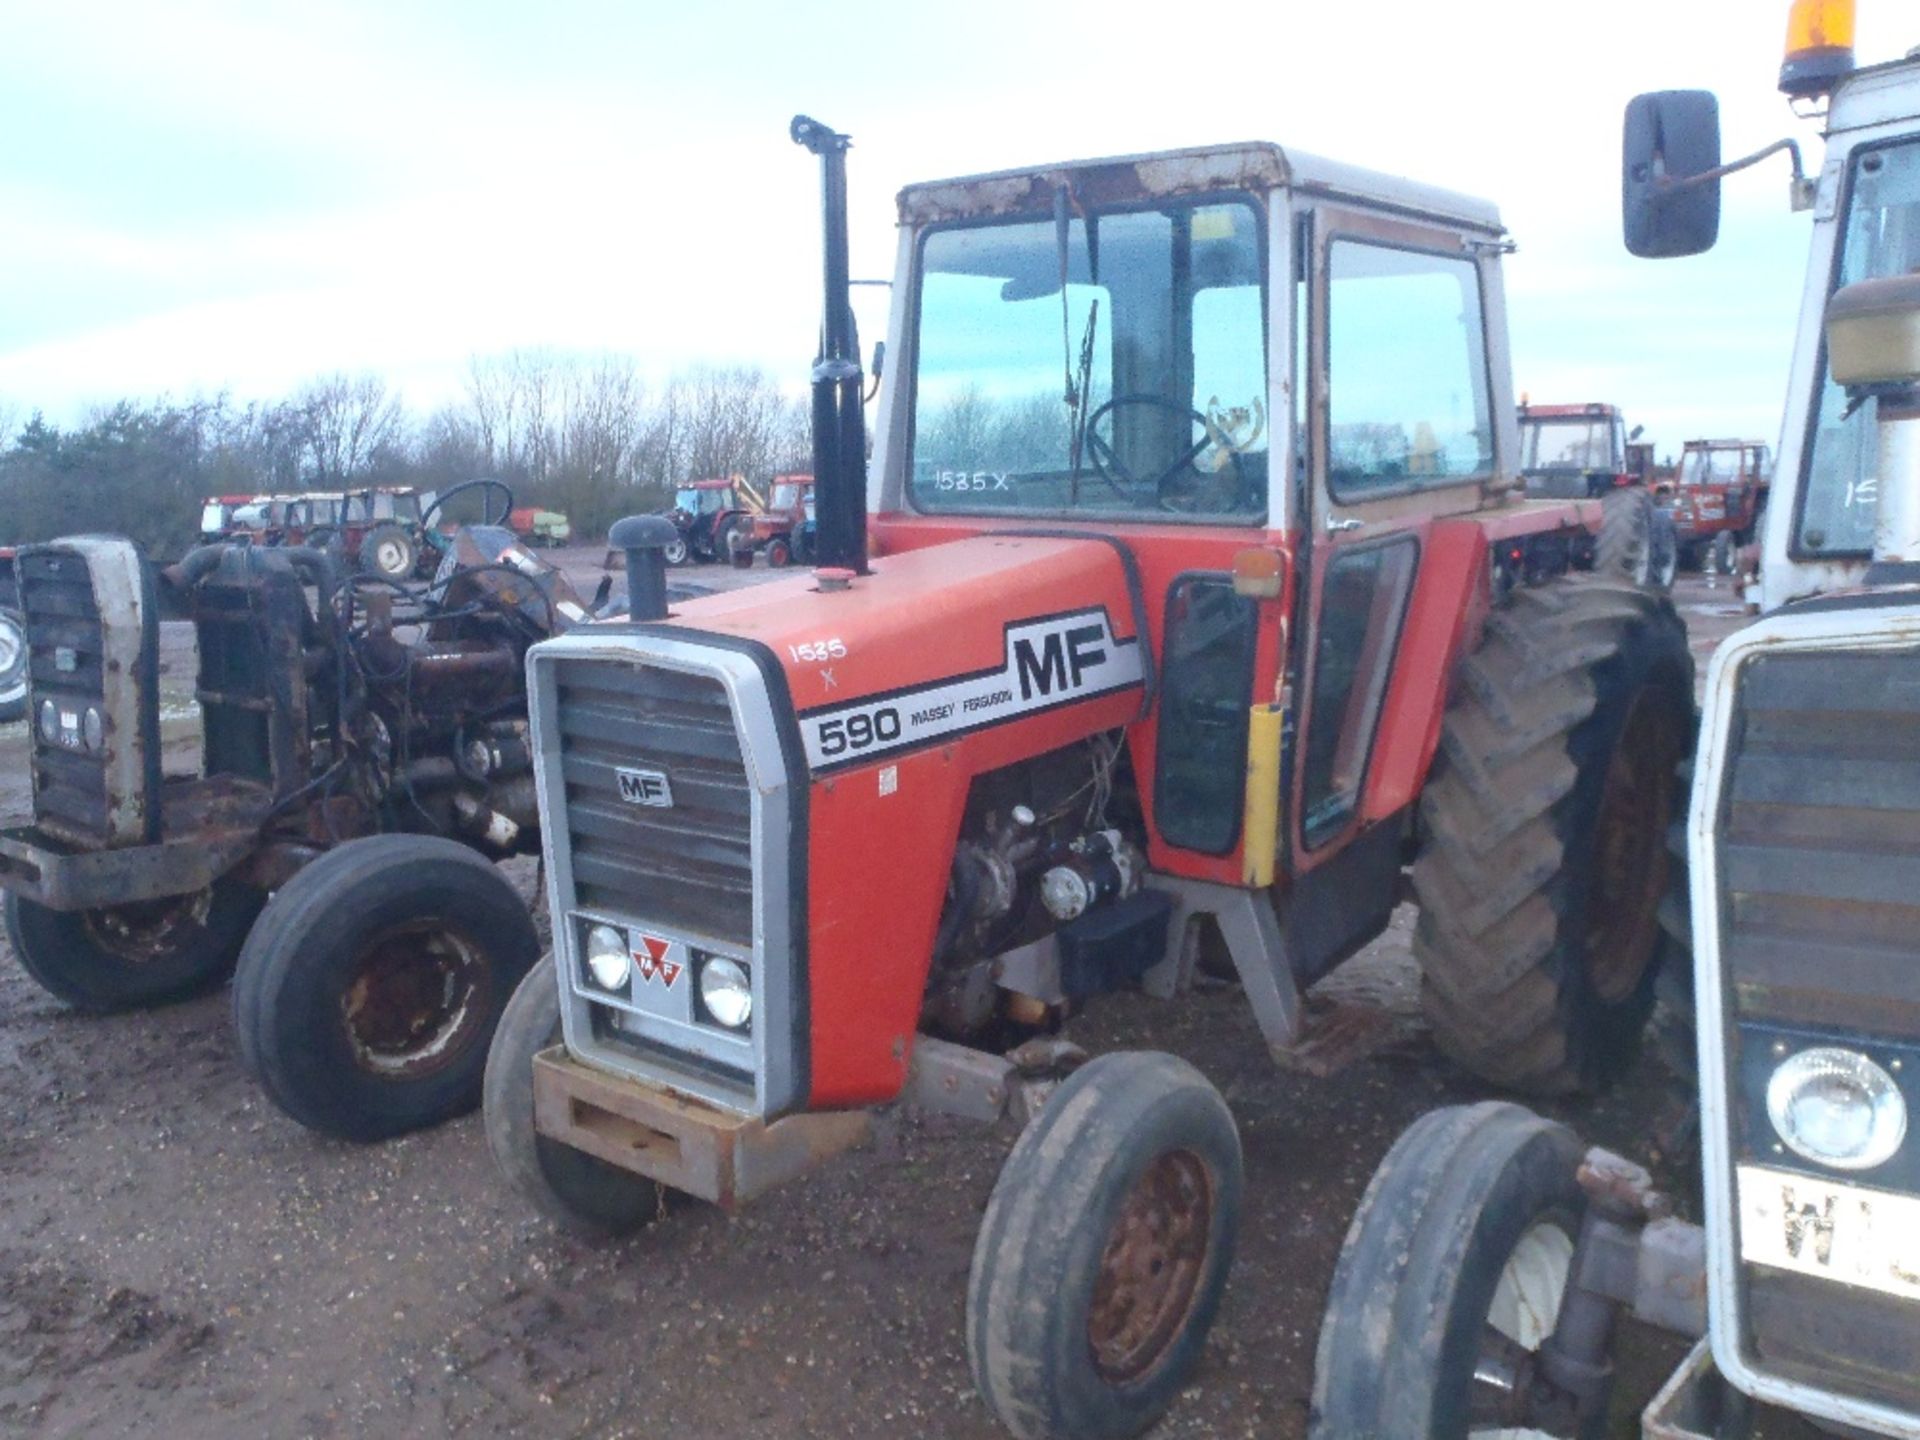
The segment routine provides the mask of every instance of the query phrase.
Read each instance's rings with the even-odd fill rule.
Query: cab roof
[[[1162,197],[1236,190],[1268,190],[1282,187],[1453,224],[1498,236],[1506,233],[1494,203],[1393,175],[1333,161],[1269,142],[1242,142],[1101,159],[1073,161],[911,184],[898,193],[899,216],[903,223],[922,223],[1033,211],[1050,214],[1055,187],[1069,178],[1082,203],[1112,205],[1143,202]]]
[[[1605,403],[1539,404],[1524,402],[1519,407],[1520,420],[1535,419],[1590,418],[1599,419],[1609,419],[1619,417],[1621,412],[1617,406]]]

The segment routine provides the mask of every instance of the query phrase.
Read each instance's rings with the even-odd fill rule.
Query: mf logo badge
[[[668,780],[663,771],[623,768],[616,768],[620,797],[628,803],[655,808],[672,808],[674,802]]]
[[[685,968],[681,963],[667,959],[671,943],[665,938],[643,934],[636,935],[639,947],[634,953],[640,978],[647,984],[659,979],[670,991]]]

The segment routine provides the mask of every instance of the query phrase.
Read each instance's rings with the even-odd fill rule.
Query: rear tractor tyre
[[[364,538],[359,553],[360,565],[365,572],[398,582],[411,578],[418,563],[418,548],[414,538],[403,526],[391,523],[384,523],[374,527]]]
[[[154,1006],[194,996],[223,982],[230,973],[265,898],[258,890],[228,877],[193,895],[82,911],[55,911],[10,892],[5,897],[5,931],[25,972],[45,990],[73,1009],[94,1014]]]
[[[27,709],[29,648],[23,619],[17,610],[0,607],[0,723],[9,723],[24,718]]]
[[[1509,1343],[1533,1351],[1552,1333],[1567,1284],[1585,1200],[1575,1177],[1583,1149],[1573,1133],[1514,1104],[1491,1102],[1432,1111],[1404,1131],[1373,1176],[1343,1243],[1319,1337],[1308,1433],[1311,1440],[1454,1440],[1473,1433],[1543,1437],[1547,1432],[1514,1425],[1489,1405],[1505,1392],[1475,1384],[1477,1370],[1497,1368]],[[1604,1434],[1603,1406],[1582,1432],[1583,1437]]]
[[[1677,766],[1694,739],[1693,664],[1681,623],[1669,598],[1620,581],[1584,577],[1522,591],[1489,616],[1480,647],[1460,665],[1434,766],[1420,803],[1423,841],[1412,872],[1420,909],[1413,950],[1422,969],[1425,1009],[1441,1052],[1485,1080],[1523,1092],[1550,1095],[1595,1089],[1613,1079],[1637,1051],[1667,945],[1658,915],[1673,866],[1666,835],[1686,806]]]
[[[379,835],[346,842],[300,871],[267,905],[241,954],[234,990],[235,1023],[244,1063],[280,1109],[312,1130],[367,1142],[437,1123],[478,1104],[489,1043],[514,988],[540,956],[539,940],[524,900],[496,868],[462,845],[435,836]]]
[[[1647,587],[1656,577],[1656,508],[1650,495],[1641,487],[1612,490],[1602,500],[1602,524],[1595,543],[1594,574],[1604,578],[1625,580],[1637,586]]]
[[[1160,1418],[1192,1374],[1220,1301],[1237,1237],[1243,1163],[1235,1124],[1218,1092],[1188,1063],[1163,1053],[1131,1052],[1098,1057],[1065,1080],[1017,1143],[996,1182],[975,1246],[968,1285],[967,1344],[974,1381],[991,1414],[1020,1440],[1105,1440],[1136,1435]]]
[[[534,1125],[532,1062],[536,1054],[561,1043],[561,1018],[554,962],[549,955],[536,964],[513,992],[490,1047],[484,1077],[484,1120],[488,1145],[498,1167],[513,1188],[556,1225],[587,1238],[604,1238],[630,1232],[663,1213],[663,1190],[658,1184],[573,1148],[539,1136]]]

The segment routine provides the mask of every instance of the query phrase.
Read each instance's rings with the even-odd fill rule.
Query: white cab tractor
[[[1627,110],[1623,187],[1627,247],[1645,257],[1700,254],[1717,238],[1720,177],[1781,149],[1793,151],[1795,207],[1811,210],[1811,253],[1773,499],[1764,525],[1763,618],[1722,645],[1709,672],[1686,834],[1690,893],[1668,909],[1691,934],[1703,1144],[1701,1224],[1683,1222],[1636,1164],[1588,1147],[1566,1128],[1509,1103],[1459,1107],[1424,1116],[1399,1139],[1373,1178],[1345,1242],[1320,1339],[1311,1426],[1314,1437],[1453,1437],[1477,1431],[1563,1436],[1605,1434],[1616,1323],[1627,1314],[1701,1338],[1642,1414],[1646,1436],[1697,1437],[1775,1433],[1767,1416],[1790,1411],[1833,1433],[1920,1436],[1920,1052],[1920,49],[1893,63],[1854,68],[1851,0],[1798,0],[1781,89],[1824,119],[1825,162],[1807,178],[1789,142],[1723,167],[1714,96],[1698,91],[1640,96]]]

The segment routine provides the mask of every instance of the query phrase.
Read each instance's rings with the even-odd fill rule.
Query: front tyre
[[[550,956],[542,959],[520,982],[506,1008],[489,1050],[484,1079],[484,1114],[487,1142],[497,1165],[513,1188],[556,1225],[592,1239],[630,1232],[661,1214],[664,1193],[656,1183],[538,1134],[534,1124],[532,1064],[534,1055],[561,1043],[561,1018],[554,962]]]
[[[1233,1120],[1218,1092],[1188,1063],[1163,1053],[1133,1052],[1104,1055],[1075,1072],[1054,1094],[1010,1154],[988,1204],[973,1254],[967,1301],[967,1346],[975,1384],[994,1418],[1022,1440],[1099,1440],[1136,1435],[1160,1418],[1192,1374],[1220,1301],[1237,1236],[1242,1184],[1242,1154]]]
[[[396,582],[405,581],[413,575],[419,559],[418,547],[413,536],[402,526],[389,522],[375,526],[364,538],[359,554],[360,565],[365,572]]]
[[[154,1006],[194,996],[221,983],[231,971],[265,898],[257,889],[226,877],[192,895],[82,911],[56,911],[9,892],[5,898],[5,929],[15,954],[27,974],[53,996],[78,1011],[101,1013]]]
[[[1440,1051],[1482,1079],[1523,1092],[1548,1095],[1601,1087],[1637,1052],[1664,949],[1658,913],[1672,867],[1666,832],[1686,806],[1677,766],[1693,745],[1693,664],[1682,625],[1668,597],[1596,575],[1518,591],[1488,618],[1480,647],[1460,665],[1433,768],[1420,802],[1422,843],[1412,874],[1421,909],[1414,940],[1427,1015]]]
[[[479,1103],[488,1046],[513,989],[537,960],[541,947],[525,902],[496,868],[462,845],[433,836],[379,835],[346,842],[300,871],[268,904],[241,954],[234,990],[235,1022],[243,1060],[278,1107],[309,1129],[366,1142],[437,1123]]]
[[[1469,1435],[1545,1436],[1502,1411],[1509,1392],[1476,1381],[1510,1363],[1511,1347],[1535,1352],[1552,1332],[1567,1285],[1585,1199],[1575,1177],[1583,1151],[1573,1133],[1514,1104],[1490,1102],[1433,1111],[1406,1129],[1375,1172],[1344,1240],[1320,1333],[1308,1433],[1311,1440],[1453,1440]],[[1579,1430],[1584,1437],[1604,1433],[1604,1405]]]

